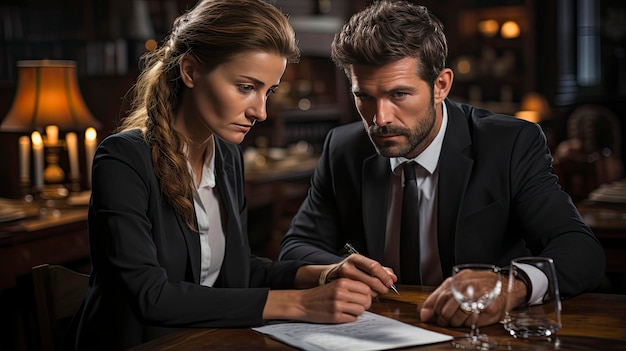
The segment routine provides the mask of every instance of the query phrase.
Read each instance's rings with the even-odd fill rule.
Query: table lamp
[[[31,134],[32,144],[25,135],[19,139],[20,181],[21,187],[53,198],[66,196],[68,192],[64,184],[66,172],[59,166],[59,154],[67,150],[70,167],[69,178],[73,188],[79,189],[80,176],[78,162],[78,144],[76,132],[91,128],[98,128],[100,124],[89,111],[80,92],[77,78],[75,61],[46,60],[17,61],[18,73],[16,94],[8,113],[0,125],[0,131],[26,133]],[[32,147],[33,181],[31,189],[30,167],[31,163],[31,148]],[[59,138],[59,131],[65,132],[65,140]]]

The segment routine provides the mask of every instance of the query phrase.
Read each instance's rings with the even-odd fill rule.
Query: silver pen
[[[359,254],[359,253],[351,244],[346,242],[344,246],[345,249],[351,254]],[[395,285],[395,284],[391,283],[393,284],[389,287],[397,294],[400,295],[400,294]]]

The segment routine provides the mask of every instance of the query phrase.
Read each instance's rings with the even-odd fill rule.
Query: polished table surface
[[[584,294],[563,302],[562,321],[563,327],[558,333],[558,341],[554,343],[539,341],[528,342],[511,338],[500,324],[480,328],[481,332],[496,338],[499,344],[497,350],[626,350],[626,295],[610,294]],[[133,348],[132,351],[151,350],[248,350],[294,350],[290,346],[247,328],[229,328],[221,329],[206,328],[179,331]],[[433,288],[429,287],[407,286],[399,285],[401,295],[389,294],[382,297],[379,302],[374,302],[369,311],[426,329],[454,336],[462,336],[468,332],[468,328],[447,328],[428,323],[421,322],[417,311]],[[451,350],[455,348],[448,342],[440,343],[401,349],[404,350]]]

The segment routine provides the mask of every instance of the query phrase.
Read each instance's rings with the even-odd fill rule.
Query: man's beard
[[[404,157],[412,151],[416,149],[419,145],[429,134],[434,126],[436,117],[434,102],[431,103],[423,118],[418,121],[412,129],[391,125],[379,126],[375,124],[367,127],[368,134],[377,152],[384,157]],[[401,143],[394,141],[379,141],[372,137],[376,135],[404,135],[407,139],[407,143]]]

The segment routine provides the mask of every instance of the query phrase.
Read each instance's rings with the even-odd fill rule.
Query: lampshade
[[[76,71],[76,63],[72,61],[36,60],[17,61],[18,73],[17,89],[13,103],[7,115],[0,126],[0,130],[15,132],[30,132],[34,130],[41,130],[49,125],[57,125],[61,130],[76,131],[83,130],[88,127],[99,127],[100,123],[95,119],[86,106],[79,89]]]

